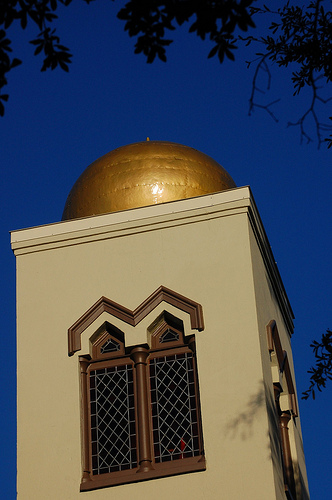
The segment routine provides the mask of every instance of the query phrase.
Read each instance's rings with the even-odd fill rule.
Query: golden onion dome
[[[236,187],[235,183],[226,170],[210,157],[190,147],[174,143],[162,141],[151,141],[147,140],[118,148],[101,157],[88,166],[76,182],[68,196],[63,213],[62,220],[66,220],[112,212],[203,195]]]

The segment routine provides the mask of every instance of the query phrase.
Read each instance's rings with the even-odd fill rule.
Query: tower
[[[79,178],[68,197],[61,223],[12,232],[12,247],[17,258],[18,402],[18,499],[106,499],[151,498],[168,499],[177,492],[186,498],[275,499],[309,499],[303,451],[290,339],[293,331],[293,315],[249,186],[237,188],[228,173],[211,158],[191,148],[172,143],[149,141],[119,148],[93,163]]]

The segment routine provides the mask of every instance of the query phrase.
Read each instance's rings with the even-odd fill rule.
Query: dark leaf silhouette
[[[117,17],[124,22],[124,28],[130,37],[135,38],[134,50],[135,54],[143,54],[149,64],[157,59],[167,62],[166,48],[174,41],[168,36],[178,27],[187,23],[189,33],[194,33],[202,40],[208,40],[212,45],[207,54],[208,58],[217,57],[221,64],[226,58],[234,62],[236,50],[239,44],[249,45],[257,44],[257,59],[247,62],[247,68],[255,68],[249,109],[249,115],[257,108],[264,110],[277,122],[273,107],[280,99],[267,102],[261,100],[270,88],[271,78],[269,62],[277,65],[281,68],[292,67],[291,83],[295,98],[305,87],[313,93],[308,109],[295,122],[289,122],[289,126],[299,127],[301,140],[312,141],[306,126],[308,122],[313,121],[316,127],[316,135],[318,146],[324,143],[330,149],[332,125],[323,122],[319,117],[317,104],[326,103],[331,99],[324,99],[321,93],[322,86],[326,87],[332,81],[332,12],[324,9],[323,0],[307,0],[305,5],[291,5],[285,0],[276,10],[256,0],[129,0],[120,8]],[[69,70],[72,55],[67,47],[61,43],[55,29],[51,30],[57,18],[57,9],[59,5],[68,6],[73,0],[21,0],[15,1],[0,2],[0,91],[7,83],[7,73],[17,65],[18,58],[11,60],[8,54],[11,50],[11,41],[7,38],[6,31],[13,23],[19,22],[23,30],[29,24],[37,26],[39,32],[30,43],[34,46],[35,55],[44,57],[41,72],[59,67],[65,71]],[[263,15],[270,21],[269,29],[260,36],[244,35],[251,28],[255,28],[254,18]],[[268,76],[266,89],[259,88],[258,81],[261,73]],[[95,0],[81,0],[88,4]]]
[[[316,361],[316,365],[307,370],[310,375],[310,384],[308,389],[304,392],[303,391],[302,399],[308,399],[311,395],[315,400],[315,387],[320,393],[325,388],[328,380],[332,380],[332,331],[328,329],[325,334],[323,334],[320,342],[314,340],[310,346],[313,350]]]

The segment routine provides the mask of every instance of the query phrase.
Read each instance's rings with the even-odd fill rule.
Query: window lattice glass
[[[137,466],[136,447],[135,412],[134,403],[133,369],[131,364],[105,368],[90,372],[90,398],[91,418],[92,474],[101,474],[133,468]]]
[[[193,365],[193,358],[191,353],[184,353],[171,356],[165,356],[153,359],[150,363],[150,374],[154,448],[155,462],[163,462],[200,455],[195,388]]]
[[[116,352],[120,350],[121,346],[119,343],[114,340],[115,339],[109,338],[101,347],[101,354],[113,352]]]
[[[178,333],[173,331],[169,329],[161,335],[159,339],[160,344],[161,343],[165,343],[179,340],[179,335]]]

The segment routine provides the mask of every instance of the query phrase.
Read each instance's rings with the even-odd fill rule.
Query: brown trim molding
[[[146,480],[191,472],[202,471],[206,469],[203,443],[200,408],[199,388],[195,350],[195,335],[185,337],[182,330],[178,341],[161,343],[155,348],[150,349],[144,345],[135,346],[128,352],[125,348],[125,343],[120,340],[123,356],[118,356],[118,351],[108,353],[110,359],[105,359],[99,349],[92,349],[92,356],[79,356],[81,375],[82,394],[81,399],[82,423],[82,475],[80,491],[86,491],[121,484]],[[91,373],[103,372],[109,369],[123,367],[128,364],[133,368],[132,379],[128,382],[134,386],[130,391],[130,397],[135,398],[127,415],[127,422],[130,426],[130,441],[133,452],[130,468],[117,466],[116,452],[113,448],[114,467],[107,464],[108,472],[99,472],[99,453],[103,454],[103,446],[93,432],[98,426],[98,412],[101,419],[100,429],[107,423],[109,418],[113,421],[112,412],[103,407],[97,410],[98,403],[95,389],[98,385],[93,374],[91,383]],[[177,450],[172,460],[163,460],[158,449],[160,442],[158,418],[152,407],[159,400],[152,390],[157,388],[155,360],[172,364],[178,357],[181,361],[189,354],[193,374],[186,380],[187,388],[183,393],[184,400],[177,391],[177,386],[171,390],[176,400],[172,402],[169,398],[169,415],[182,414],[178,408],[174,413],[176,401],[185,401],[187,397],[190,408],[186,407],[191,416],[196,412],[196,423],[192,423],[188,432],[193,440],[187,453],[180,455],[182,439],[180,434],[175,433],[174,446],[178,441]],[[163,335],[163,331],[160,327],[160,321],[167,323],[169,328],[181,321],[165,311],[153,322],[157,331],[157,336]],[[100,338],[105,339],[103,328],[99,327],[92,339],[94,339],[93,347],[99,343]],[[109,400],[110,407],[119,410],[119,402]],[[108,331],[108,338],[117,339],[117,332]],[[169,389],[165,386],[159,390],[162,394]],[[173,419],[165,424],[171,429]],[[136,433],[132,431],[134,422]],[[132,412],[135,406],[135,418]],[[152,328],[151,335],[156,332]],[[138,456],[136,461],[135,450]]]
[[[283,391],[279,383],[274,383],[274,392],[276,412],[277,412],[279,423],[279,429],[280,441],[282,456],[282,465],[284,480],[285,492],[288,500],[295,500],[296,496],[296,490],[295,485],[293,463],[292,459],[288,425],[290,420],[292,419],[291,411],[282,411],[280,407],[280,396]]]
[[[82,315],[68,330],[68,355],[71,356],[81,349],[81,335],[85,329],[91,325],[103,312],[107,312],[117,318],[132,326],[136,326],[141,321],[154,309],[163,301],[189,314],[191,323],[191,328],[200,331],[204,330],[203,310],[200,304],[174,291],[163,286],[160,286],[133,311],[103,296]]]
[[[271,320],[267,326],[267,330],[268,348],[270,353],[275,351],[277,359],[280,372],[284,374],[286,381],[288,392],[290,404],[290,408],[294,417],[298,417],[298,411],[297,402],[293,380],[290,369],[288,357],[286,351],[282,349],[281,341],[275,320]]]
[[[176,475],[184,474],[190,472],[206,471],[206,464],[204,455],[184,459],[158,464],[154,464],[154,468],[146,471],[143,473],[136,473],[137,471],[132,469],[125,471],[115,472],[94,477],[89,481],[82,481],[80,488],[81,492],[93,490],[117,485],[143,481]]]
[[[89,482],[90,480],[90,467],[89,465],[90,461],[89,448],[90,438],[89,434],[88,421],[84,415],[82,430],[81,429],[82,435],[83,450],[82,459],[83,470],[82,479],[82,483]],[[88,381],[87,383],[88,376],[87,371],[89,363],[85,358],[81,357],[80,360],[81,382],[82,408],[87,412],[88,404],[88,398],[87,393]]]
[[[139,443],[138,450],[138,460],[139,468],[136,473],[145,473],[153,469],[152,462],[151,446],[149,437],[151,432],[150,427],[150,419],[148,395],[149,385],[147,370],[147,359],[150,353],[148,349],[137,346],[131,352],[131,357],[134,362],[134,366],[136,370],[137,390],[137,416],[138,438]]]

